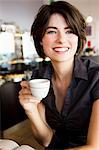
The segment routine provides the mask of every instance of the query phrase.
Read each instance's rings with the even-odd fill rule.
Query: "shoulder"
[[[94,59],[93,61],[92,57],[81,57],[80,59],[84,64],[89,72],[89,70],[94,70],[99,71],[99,63],[97,63]]]
[[[88,75],[90,78],[93,77],[98,79],[99,81],[99,63],[97,63],[91,58],[85,57],[87,58],[82,58],[82,60],[87,69]]]
[[[50,79],[51,77],[52,71],[52,67],[51,63],[49,63],[46,65],[42,64],[38,67],[33,70],[32,78],[46,78]]]
[[[93,75],[97,74],[99,78],[99,63],[98,63],[90,57],[82,57],[78,59],[80,60],[78,61],[80,61],[82,65],[80,67],[84,66],[86,69],[86,71],[89,77],[90,76],[93,74]]]
[[[88,82],[88,86],[90,84],[91,93],[92,93],[93,100],[99,100],[99,63],[96,63],[96,62],[92,60],[92,58],[85,57],[87,58],[82,58],[81,57],[82,61],[86,67],[87,69]]]
[[[91,79],[95,76],[97,76],[99,79],[99,64],[94,61],[88,57],[82,57],[75,59],[74,73],[75,77],[86,80]]]
[[[76,78],[78,78],[80,79],[76,81],[80,81],[78,82],[82,84],[79,84],[84,88],[86,89],[87,93],[90,93],[88,94],[92,96],[91,97],[92,101],[94,101],[98,99],[99,99],[99,64],[94,61],[91,59],[87,57],[82,57],[78,59],[76,65],[76,69],[75,73],[76,71],[75,75],[76,73]]]

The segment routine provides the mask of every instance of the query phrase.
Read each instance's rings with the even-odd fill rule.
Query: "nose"
[[[57,36],[57,42],[62,43],[66,42],[66,37],[65,39],[66,36],[64,32],[59,32]]]

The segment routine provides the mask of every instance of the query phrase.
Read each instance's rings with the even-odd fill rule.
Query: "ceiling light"
[[[93,17],[92,16],[88,16],[86,20],[87,23],[91,23],[93,21]]]

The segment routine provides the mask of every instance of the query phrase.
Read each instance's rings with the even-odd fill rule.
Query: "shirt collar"
[[[83,79],[88,80],[88,74],[87,69],[83,61],[79,58],[77,59],[75,59],[74,70],[74,77],[78,78],[82,78]],[[52,76],[53,72],[53,67],[51,63],[50,62],[46,69],[44,74],[44,78],[46,78],[50,80]]]
[[[76,60],[75,58],[74,72],[74,76],[77,78],[82,78],[83,79],[88,80],[88,74],[87,67],[86,66],[82,60],[83,59],[78,58]]]

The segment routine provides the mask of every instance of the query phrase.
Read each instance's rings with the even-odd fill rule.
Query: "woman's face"
[[[59,14],[55,13],[57,14],[53,14],[50,18],[48,26],[42,39],[41,43],[43,47],[45,55],[51,59],[53,61],[66,61],[72,59],[74,59],[74,56],[77,50],[78,42],[78,36],[73,33],[73,32],[67,24],[63,16]]]

